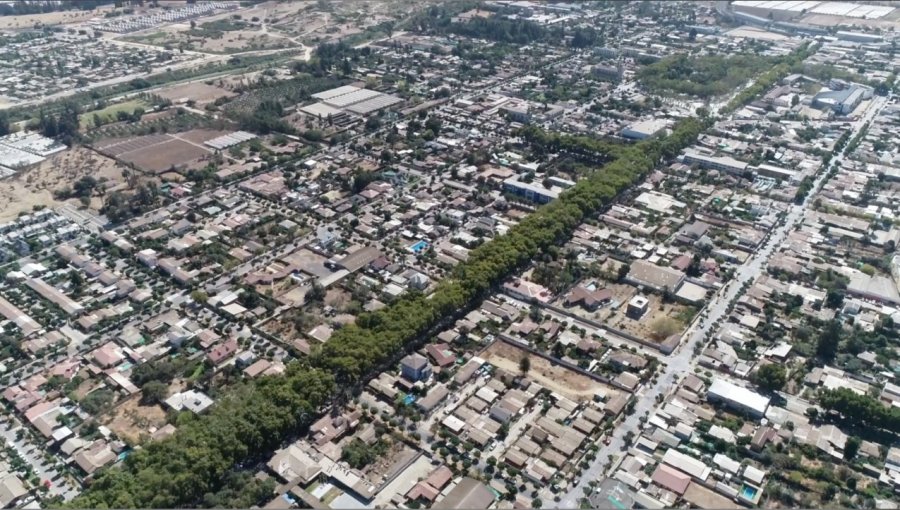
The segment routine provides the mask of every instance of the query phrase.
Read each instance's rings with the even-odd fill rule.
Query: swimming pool
[[[408,394],[403,398],[404,405],[410,405],[415,402],[416,398],[414,395]]]
[[[757,489],[753,487],[744,484],[741,490],[741,495],[745,500],[752,501],[755,499],[757,493]]]
[[[410,248],[409,249],[415,253],[419,253],[420,252],[428,247],[428,243],[425,241],[421,240],[410,246]]]

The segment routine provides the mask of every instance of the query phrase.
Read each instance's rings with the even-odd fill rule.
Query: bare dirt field
[[[125,138],[103,140],[94,145],[102,152],[134,165],[146,172],[159,174],[169,171],[172,167],[181,168],[195,166],[201,159],[211,155],[212,151],[203,146],[202,142],[216,137],[224,133],[219,131],[198,129],[172,135],[166,134],[159,134]]]
[[[140,443],[142,435],[150,436],[149,427],[162,427],[166,422],[166,413],[159,405],[147,406],[139,405],[139,396],[134,396],[117,407],[111,418],[105,425],[120,437],[134,443]]]
[[[54,199],[53,191],[69,186],[75,181],[84,176],[91,175],[99,180],[105,179],[108,191],[125,187],[124,168],[112,159],[101,155],[92,150],[82,147],[74,148],[52,156],[38,166],[21,172],[9,178],[0,181],[0,221],[9,221],[22,212],[29,212],[36,206],[56,207],[64,203]],[[99,201],[91,207],[99,208]]]
[[[174,138],[165,142],[136,150],[120,156],[122,160],[132,163],[143,170],[152,173],[159,173],[167,171],[173,167],[178,168],[186,165],[210,153],[206,150],[193,144]]]
[[[234,93],[215,86],[200,82],[177,85],[160,90],[156,93],[164,98],[174,101],[186,98],[201,104],[208,103],[214,101],[220,97],[231,97],[235,95]]]
[[[108,7],[95,10],[79,11],[64,11],[48,13],[16,16],[4,16],[0,17],[0,29],[32,29],[36,24],[43,25],[54,25],[84,22],[95,17],[101,17],[112,9]]]
[[[592,399],[599,390],[611,395],[620,392],[612,387],[599,382],[537,356],[528,354],[525,350],[498,340],[480,354],[483,359],[505,371],[515,374],[520,372],[519,365],[521,358],[527,355],[530,359],[530,369],[527,376],[545,387],[575,401],[583,401]]]
[[[653,294],[644,294],[650,302],[647,311],[638,321],[627,316],[627,303],[623,303],[616,312],[609,317],[608,321],[611,326],[641,338],[648,340],[660,341],[665,338],[659,338],[661,320],[670,319],[670,326],[678,330],[673,333],[682,333],[686,326],[681,318],[683,313],[687,313],[689,307],[676,303],[663,303],[660,296]]]
[[[229,54],[250,51],[268,50],[294,47],[300,45],[289,37],[275,32],[270,33],[267,28],[263,28],[258,25],[247,25],[241,28],[219,32],[212,31],[202,36],[192,31],[190,25],[186,23],[179,23],[153,29],[140,34],[127,37],[123,41],[134,43],[156,46],[183,46],[186,50],[205,53],[216,53]],[[212,21],[210,17],[197,22],[199,27],[203,27],[205,23]]]
[[[182,133],[178,133],[175,137],[185,141],[197,144],[201,144],[207,141],[226,134],[231,133],[228,131],[224,131],[205,129],[195,129]]]

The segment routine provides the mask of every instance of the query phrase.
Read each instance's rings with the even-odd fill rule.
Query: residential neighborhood
[[[886,2],[606,2],[326,0],[317,2],[87,2],[80,7],[25,2],[0,11],[0,59],[9,71],[0,80],[0,251],[0,501],[3,507],[280,508],[896,508],[900,486],[900,270],[898,210],[900,143],[895,135],[898,9]]]

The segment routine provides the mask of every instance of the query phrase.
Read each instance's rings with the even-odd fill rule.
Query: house
[[[436,344],[430,344],[426,346],[426,352],[428,355],[436,365],[442,368],[449,366],[455,363],[456,357],[453,353],[448,344],[444,343],[438,343]]]
[[[418,353],[414,353],[406,357],[401,360],[401,375],[408,380],[415,382],[428,379],[431,374],[431,367],[426,358]]]
[[[306,485],[317,478],[322,473],[322,469],[318,460],[302,449],[295,443],[284,449],[278,450],[272,458],[267,464],[270,470],[285,482],[290,484],[295,483],[302,485]]]
[[[566,307],[576,306],[580,306],[586,310],[594,312],[598,307],[611,301],[613,296],[612,292],[607,289],[603,289],[591,290],[581,285],[579,285],[569,292],[565,300]]]
[[[521,279],[517,279],[512,282],[504,283],[503,290],[510,296],[530,302],[537,301],[545,304],[551,300],[553,293],[547,288],[533,282]]]
[[[21,479],[16,474],[7,473],[0,478],[0,505],[4,508],[9,508],[21,498],[30,492],[24,486]]]
[[[189,410],[196,414],[201,413],[214,404],[213,400],[206,395],[196,390],[187,390],[187,391],[176,393],[165,400],[166,405],[177,411]]]
[[[628,303],[626,311],[627,316],[636,320],[641,318],[647,311],[649,307],[649,299],[643,296],[635,295]]]
[[[207,358],[214,366],[217,366],[232,356],[238,350],[238,344],[237,340],[232,338],[225,342],[218,344],[209,351]]]
[[[75,463],[80,467],[82,471],[89,475],[101,468],[115,461],[117,457],[110,446],[106,441],[101,439],[76,454],[74,458]]]

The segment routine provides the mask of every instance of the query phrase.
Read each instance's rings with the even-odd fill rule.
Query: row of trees
[[[738,94],[722,109],[720,113],[730,113],[748,104],[776,84],[798,66],[802,65],[804,61],[819,48],[816,44],[811,45],[807,43],[786,56],[782,57],[767,71],[759,76],[752,85],[744,89]]]
[[[692,143],[707,125],[698,119],[681,120],[670,137],[643,142],[621,151],[617,160],[609,163],[562,195],[560,199],[536,211],[506,234],[472,251],[468,262],[458,265],[451,277],[443,281],[429,298],[415,293],[382,310],[361,314],[356,323],[340,329],[306,361],[292,363],[283,376],[266,377],[234,387],[208,415],[179,421],[179,431],[168,440],[152,443],[128,457],[121,469],[109,469],[99,474],[89,488],[69,505],[74,508],[143,507],[163,508],[188,507],[215,500],[229,472],[264,460],[286,441],[305,432],[314,418],[354,386],[400,355],[412,343],[475,304],[506,278],[527,265],[540,251],[563,243],[582,220],[609,205],[616,195],[646,175],[663,156],[675,154]]]
[[[848,422],[862,428],[874,427],[894,433],[900,433],[900,409],[892,406],[887,406],[871,396],[858,394],[848,388],[838,388],[833,390],[825,390],[820,395],[819,404],[826,410],[838,413]]]

